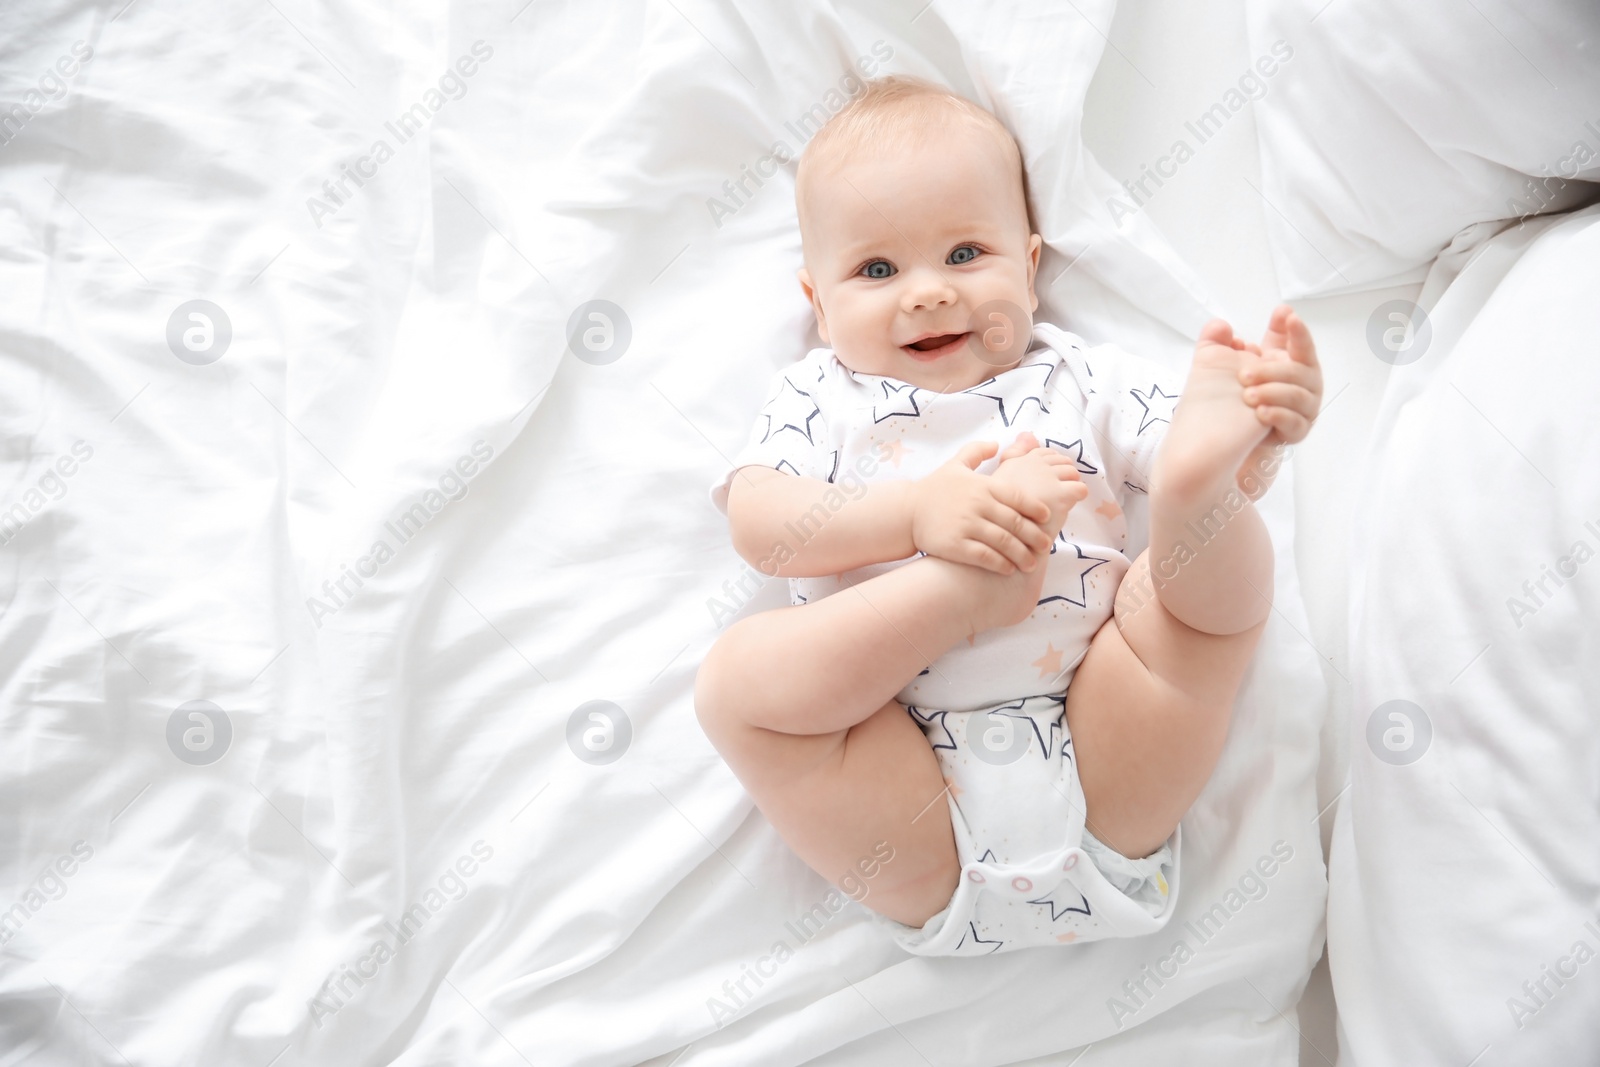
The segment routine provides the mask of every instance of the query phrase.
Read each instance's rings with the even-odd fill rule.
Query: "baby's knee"
[[[732,690],[736,688],[731,677],[731,656],[735,651],[737,640],[729,641],[733,634],[731,627],[713,645],[703,659],[695,677],[693,703],[696,717],[707,736],[714,738],[738,711]]]
[[[1152,574],[1148,549],[1139,554],[1124,576],[1116,591],[1113,607],[1113,615],[1119,628],[1125,630],[1133,615],[1146,606],[1158,602],[1157,587]]]
[[[961,867],[953,846],[936,850],[932,855],[924,857],[922,865],[914,870],[903,870],[893,879],[883,878],[883,884],[874,887],[871,893],[860,898],[859,902],[881,915],[908,926],[920,929],[933,917],[948,906],[960,883]]]

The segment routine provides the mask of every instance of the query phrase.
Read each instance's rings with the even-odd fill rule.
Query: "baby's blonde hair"
[[[864,90],[824,124],[804,148],[796,172],[796,201],[802,229],[805,223],[804,193],[809,176],[835,166],[855,152],[866,150],[878,153],[897,151],[926,138],[944,122],[962,122],[991,136],[1018,175],[1029,234],[1036,232],[1022,157],[1016,139],[991,112],[942,86],[910,75],[893,75],[863,81]]]

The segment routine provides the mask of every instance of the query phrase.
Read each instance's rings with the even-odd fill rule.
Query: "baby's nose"
[[[925,309],[954,303],[958,298],[957,292],[947,279],[937,270],[925,265],[913,269],[905,287],[904,306],[907,311]]]

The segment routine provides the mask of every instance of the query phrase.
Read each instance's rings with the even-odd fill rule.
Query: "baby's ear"
[[[1042,237],[1036,233],[1030,236],[1028,250],[1028,289],[1030,297],[1030,312],[1037,311],[1039,302],[1035,287],[1035,277],[1042,247]]]
[[[824,344],[830,344],[824,311],[812,279],[807,269],[803,267],[797,270],[797,277],[804,294],[811,305],[815,315],[819,335]]]

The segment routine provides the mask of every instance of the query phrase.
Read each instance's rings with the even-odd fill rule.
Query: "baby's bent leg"
[[[1067,713],[1085,794],[1089,829],[1106,844],[1132,858],[1147,855],[1161,847],[1208,781],[1225,740],[1235,695],[1271,608],[1274,555],[1264,522],[1237,484],[1239,468],[1270,433],[1244,399],[1238,376],[1244,362],[1258,357],[1230,346],[1228,331],[1209,326],[1198,346],[1184,392],[1156,459],[1150,483],[1150,548],[1136,560],[1117,590],[1113,618],[1101,627],[1067,691]]]
[[[702,715],[720,710],[725,698],[735,699],[739,718],[749,724],[789,734],[820,734],[849,728],[877,710],[934,659],[971,633],[966,621],[947,601],[948,585],[933,580],[923,558],[811,603],[772,610],[740,620],[721,636],[708,653],[697,678],[696,704]]]
[[[1194,629],[1178,619],[1151,592],[1148,551],[1138,557],[1119,588],[1112,617],[1097,632],[1067,691],[1066,712],[1086,801],[1088,828],[1102,841],[1130,859],[1150,855],[1166,841],[1208,781],[1223,747],[1236,694],[1266,621],[1224,636]]]
[[[923,558],[813,603],[761,613],[736,623],[712,646],[696,678],[695,705],[703,730],[780,835],[807,864],[835,885],[851,874],[868,889],[861,903],[906,925],[919,926],[945,906],[956,888],[959,870],[942,774],[924,734],[893,696],[924,668],[973,631],[962,605],[973,586],[969,567]]]
[[[833,885],[859,887],[849,894],[872,910],[916,928],[947,905],[958,884],[959,864],[941,770],[925,735],[900,703],[889,701],[863,721],[847,729],[807,735],[786,734],[743,723],[735,715],[719,718],[700,713],[705,732],[780,836],[805,863]]]

